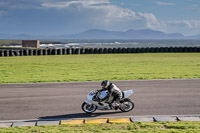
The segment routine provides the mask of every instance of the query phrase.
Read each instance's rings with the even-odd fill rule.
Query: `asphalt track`
[[[200,114],[200,79],[187,79],[183,80],[151,80],[129,81],[112,81],[123,90],[135,89],[135,93],[129,97],[135,102],[135,107],[132,111],[125,113],[118,111],[97,111],[91,115],[84,113],[81,109],[81,105],[86,98],[87,95],[90,90],[97,89],[100,87],[100,82],[82,82],[60,83],[17,84],[0,84],[0,120],[11,120],[34,119],[46,119],[69,118],[81,118],[94,117],[131,116],[158,115],[193,115]]]

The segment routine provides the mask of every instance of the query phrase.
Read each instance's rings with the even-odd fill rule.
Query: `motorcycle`
[[[119,109],[123,112],[127,112],[131,111],[134,107],[134,104],[132,100],[128,98],[128,97],[134,93],[134,90],[127,90],[122,92],[122,97],[119,104],[115,102],[112,103],[112,102],[114,98],[113,96],[110,96],[109,92],[107,90],[99,91],[98,91],[93,90],[88,93],[87,98],[82,105],[82,110],[87,113],[92,113],[97,110],[115,110]]]

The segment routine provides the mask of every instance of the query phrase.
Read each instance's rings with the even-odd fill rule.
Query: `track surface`
[[[135,89],[135,94],[129,97],[134,100],[135,104],[135,108],[131,112],[125,113],[118,111],[97,111],[91,115],[84,113],[81,109],[81,105],[86,98],[89,91],[93,89],[98,89],[100,86],[100,82],[85,82],[63,83],[50,83],[28,84],[0,84],[0,120],[10,120],[33,119],[43,119],[66,118],[96,117],[127,116],[150,115],[189,115],[200,114],[200,79],[193,79],[189,80],[153,80],[131,81],[112,81],[123,90]]]

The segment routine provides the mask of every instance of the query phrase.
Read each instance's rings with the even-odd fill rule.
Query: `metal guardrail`
[[[81,54],[106,54],[125,53],[200,53],[200,47],[151,47],[147,47],[145,48],[69,48],[51,49],[30,49],[12,50],[0,50],[0,57],[17,56],[28,56],[53,55],[62,55]]]

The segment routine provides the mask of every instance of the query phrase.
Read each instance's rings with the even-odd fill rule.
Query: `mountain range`
[[[75,34],[67,35],[48,36],[44,35],[37,35],[20,34],[16,35],[6,34],[0,33],[0,39],[19,39],[17,40],[26,39],[200,39],[200,34],[192,36],[184,36],[183,34],[179,33],[172,33],[168,34],[160,31],[150,30],[152,29],[137,30],[131,29],[127,31],[112,31],[97,29],[92,29],[90,30],[89,30]]]

